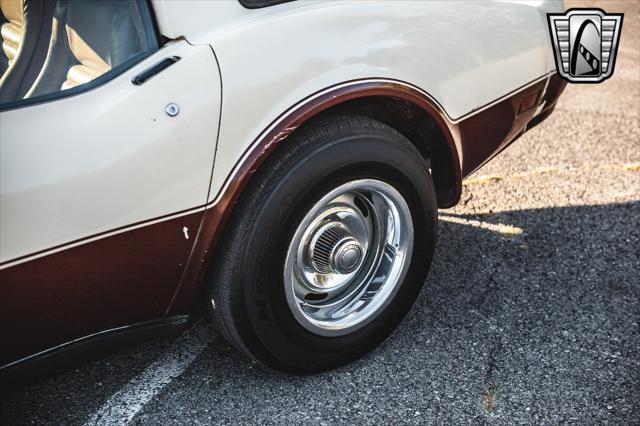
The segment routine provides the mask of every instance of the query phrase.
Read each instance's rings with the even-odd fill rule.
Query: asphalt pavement
[[[373,353],[343,368],[315,376],[289,376],[270,371],[243,358],[203,322],[196,323],[182,336],[149,342],[2,395],[0,414],[1,423],[66,423],[71,424],[125,422],[139,424],[265,423],[270,424],[415,423],[476,424],[553,423],[588,424],[640,424],[640,1],[596,3],[609,12],[625,11],[623,32],[614,77],[600,85],[569,85],[554,114],[466,181],[460,206],[440,212],[439,240],[431,272],[422,295],[401,327]],[[586,8],[596,2],[579,2]]]

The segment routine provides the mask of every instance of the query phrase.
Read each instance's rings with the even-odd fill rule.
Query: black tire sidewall
[[[408,312],[424,283],[432,257],[436,236],[437,210],[434,190],[423,159],[414,147],[400,135],[389,129],[372,129],[365,135],[345,129],[340,136],[335,135],[330,141],[320,141],[297,152],[280,167],[283,173],[273,175],[266,180],[268,195],[259,208],[248,234],[242,260],[243,272],[239,286],[243,303],[243,329],[253,331],[246,348],[262,362],[274,368],[296,372],[322,371],[345,363],[362,355],[376,346],[392,332]],[[344,336],[326,337],[311,333],[295,319],[287,303],[283,275],[286,252],[295,230],[305,214],[319,198],[341,184],[363,178],[378,179],[390,184],[401,193],[410,207],[414,229],[413,249],[409,269],[392,301],[366,326]]]

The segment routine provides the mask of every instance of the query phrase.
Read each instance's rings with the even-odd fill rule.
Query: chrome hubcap
[[[347,274],[354,271],[359,265],[362,258],[362,245],[338,222],[330,222],[325,226],[321,227],[314,237],[311,242],[310,252],[311,262],[316,273],[325,274],[335,273],[342,274]]]
[[[284,274],[285,290],[289,306],[296,319],[307,329],[317,334],[329,336],[347,334],[367,324],[391,301],[408,268],[413,242],[413,226],[408,205],[400,193],[387,183],[372,179],[364,179],[347,183],[336,188],[321,198],[307,213],[298,226],[287,251]]]

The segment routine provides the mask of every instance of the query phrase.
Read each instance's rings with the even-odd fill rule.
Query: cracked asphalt
[[[410,315],[392,337],[371,354],[343,368],[315,376],[286,376],[263,368],[244,359],[213,332],[198,337],[203,349],[191,354],[180,371],[163,381],[133,413],[132,424],[266,423],[271,424],[307,423],[322,424],[356,423],[593,424],[640,424],[640,30],[640,2],[600,2],[606,11],[626,13],[614,78],[600,85],[569,85],[554,114],[543,125],[536,127],[467,181],[460,206],[441,211],[439,238],[433,266],[425,288]],[[136,404],[139,388],[130,384],[145,371],[161,375],[163,363],[155,364],[176,349],[174,337],[142,344],[2,395],[0,414],[3,424],[55,423],[84,424],[127,388],[126,404]],[[197,322],[192,333],[209,327]],[[590,7],[596,2],[580,2],[572,5]]]

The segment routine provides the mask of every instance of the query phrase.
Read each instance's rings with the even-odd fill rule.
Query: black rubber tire
[[[437,214],[436,196],[426,162],[416,148],[402,135],[393,129],[370,118],[355,116],[336,116],[320,120],[294,133],[265,162],[251,180],[235,207],[220,245],[216,250],[210,278],[210,295],[213,299],[213,317],[222,335],[235,347],[258,362],[277,370],[294,373],[315,373],[343,365],[369,352],[388,336],[403,319],[416,299],[428,273],[436,240]],[[344,336],[324,337],[310,332],[297,322],[287,304],[284,287],[283,270],[287,247],[297,225],[309,208],[323,195],[343,183],[359,178],[376,178],[391,184],[403,195],[411,210],[414,229],[414,247],[408,272],[392,302],[364,327]]]

